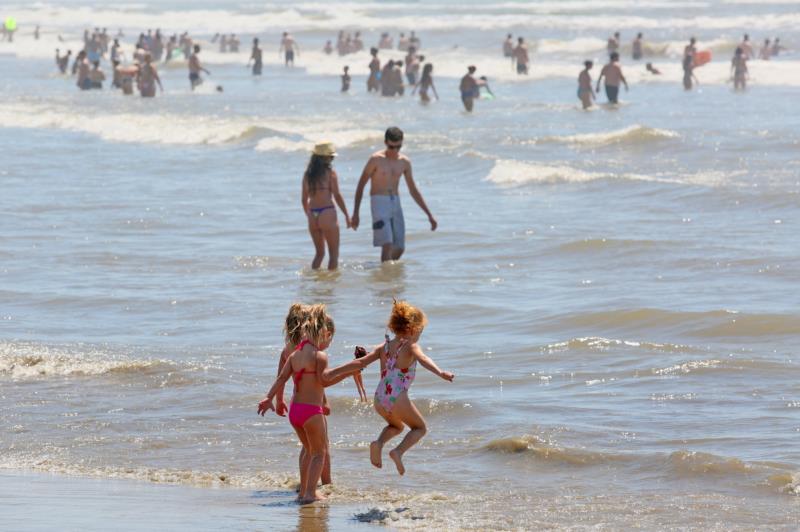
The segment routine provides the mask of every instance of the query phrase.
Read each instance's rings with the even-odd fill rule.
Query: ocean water
[[[425,309],[430,321],[420,343],[441,367],[457,374],[451,385],[420,369],[411,394],[428,421],[429,433],[406,457],[407,475],[371,468],[367,448],[382,426],[348,380],[328,390],[334,410],[329,422],[334,481],[329,504],[363,505],[364,509],[408,507],[391,526],[466,529],[588,528],[797,529],[800,512],[800,311],[797,304],[800,275],[800,138],[794,117],[800,83],[798,13],[795,1],[745,1],[394,2],[246,3],[170,0],[118,4],[67,0],[2,6],[0,16],[14,14],[21,26],[13,44],[0,42],[0,180],[0,469],[211,488],[235,487],[292,499],[297,441],[286,419],[256,416],[256,404],[272,381],[282,344],[281,323],[291,301],[327,303],[338,332],[329,351],[333,364],[349,360],[354,345],[380,343],[393,296]],[[333,274],[308,269],[313,252],[299,200],[301,177],[313,142],[329,138],[340,152],[335,164],[349,208],[361,169],[391,124],[404,129],[416,180],[440,227],[434,234],[404,189],[409,250],[401,262],[381,265],[368,230],[342,231],[341,270]],[[159,27],[168,34],[191,31],[213,76],[193,94],[181,63],[160,70],[166,93],[148,102],[108,90],[83,93],[54,69],[54,47],[77,49],[84,27],[123,28],[128,53],[138,31]],[[366,54],[327,57],[319,50],[342,29],[361,30],[369,47],[383,31],[418,31],[442,100],[423,107],[415,98],[387,99],[365,94]],[[622,31],[624,70],[632,86],[619,107],[581,111],[574,94],[583,59],[602,61],[607,35]],[[777,35],[790,50],[771,61],[752,61],[750,90],[735,94],[727,82],[730,55],[745,31],[756,45]],[[456,88],[468,63],[489,78],[496,100],[477,102],[473,115],[463,113]],[[715,61],[697,70],[700,87],[688,93],[681,87],[680,52],[691,34]],[[534,49],[530,76],[519,79],[499,52],[506,32],[525,36]],[[663,77],[651,77],[629,57],[629,43],[642,30]],[[284,69],[276,49],[283,29],[294,32],[302,50],[295,69]],[[264,43],[264,77],[254,81],[245,66],[254,34]],[[241,34],[241,54],[220,54],[207,42],[215,32]],[[354,76],[352,94],[340,95],[338,74],[346,63]],[[364,372],[370,394],[377,381],[377,368]],[[34,24],[42,24],[42,40],[30,37]],[[381,51],[384,60],[405,54]]]

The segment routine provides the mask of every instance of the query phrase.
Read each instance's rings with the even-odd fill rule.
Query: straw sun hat
[[[333,157],[337,155],[333,143],[328,141],[316,144],[313,150],[313,155],[320,156]]]

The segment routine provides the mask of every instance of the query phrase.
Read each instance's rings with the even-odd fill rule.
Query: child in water
[[[294,391],[289,412],[289,420],[296,432],[305,452],[300,463],[301,483],[298,502],[305,504],[326,498],[316,490],[321,476],[327,452],[327,427],[324,416],[325,393],[324,387],[332,385],[357,372],[365,366],[364,359],[355,360],[333,369],[328,369],[328,356],[323,350],[330,345],[335,329],[333,320],[326,312],[324,304],[309,306],[300,329],[304,339],[288,357],[279,375],[266,396],[258,405],[258,413],[263,416],[268,410],[275,410],[272,400],[291,375],[294,382]]]
[[[381,365],[381,376],[374,398],[375,410],[388,422],[377,439],[370,444],[370,461],[375,467],[382,468],[382,448],[392,438],[401,434],[407,425],[410,429],[401,442],[389,455],[394,462],[400,475],[404,474],[405,470],[402,460],[404,454],[425,435],[427,430],[425,420],[409,397],[408,392],[415,376],[417,362],[430,371],[445,380],[453,382],[454,374],[440,369],[422,350],[417,343],[427,322],[425,314],[419,309],[404,301],[394,301],[388,327],[396,336],[391,340],[387,334],[384,344],[376,348],[372,353],[361,359],[365,366],[379,358]]]
[[[285,346],[281,353],[279,361],[277,375],[281,373],[290,354],[294,352],[303,340],[302,326],[308,315],[308,306],[298,303],[294,303],[290,307],[285,320],[284,328]],[[284,418],[288,412],[288,408],[284,399],[284,383],[281,383],[276,391],[276,414]],[[324,464],[321,476],[321,485],[332,484],[331,476],[329,442],[326,437],[326,451]],[[323,392],[323,414],[327,417],[330,413],[330,407],[326,396]],[[306,462],[307,451],[305,447],[301,447],[299,463],[302,464]],[[301,469],[300,474],[302,479],[305,472]]]

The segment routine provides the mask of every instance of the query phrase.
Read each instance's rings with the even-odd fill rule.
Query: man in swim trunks
[[[610,55],[610,62],[603,67],[597,81],[596,91],[599,92],[601,80],[605,77],[605,89],[609,104],[618,104],[618,97],[620,81],[624,84],[626,92],[629,88],[626,80],[619,65],[619,54],[615,52]]]
[[[528,75],[529,56],[528,49],[523,37],[518,37],[518,45],[514,49],[513,53],[516,61],[516,71],[518,75]]]
[[[403,131],[396,127],[389,127],[385,133],[385,149],[372,155],[364,168],[356,190],[353,215],[350,226],[356,231],[359,225],[359,210],[364,188],[371,180],[370,194],[373,234],[373,246],[382,248],[380,261],[397,260],[402,256],[405,246],[405,234],[404,219],[398,193],[401,176],[405,176],[406,183],[412,197],[428,217],[432,231],[436,231],[437,225],[414,181],[410,160],[404,155],[400,155],[403,139]]]
[[[279,53],[284,52],[285,62],[285,66],[294,66],[294,62],[295,52],[299,57],[299,48],[295,40],[288,32],[284,32],[281,42]]]
[[[193,47],[194,53],[189,58],[188,66],[189,70],[189,78],[192,90],[203,82],[200,76],[200,72],[202,71],[210,75],[209,71],[201,66],[198,55],[200,51],[200,45],[194,45]]]

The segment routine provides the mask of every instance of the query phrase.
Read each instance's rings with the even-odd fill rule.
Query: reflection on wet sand
[[[318,503],[300,506],[298,511],[297,532],[328,532],[329,528],[330,511],[328,503]]]

